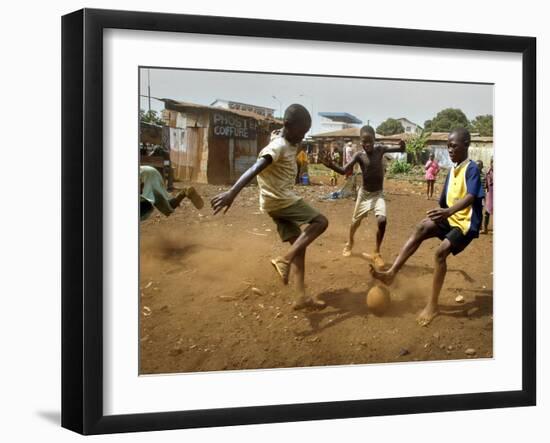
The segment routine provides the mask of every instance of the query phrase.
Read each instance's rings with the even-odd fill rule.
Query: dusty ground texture
[[[317,312],[294,311],[291,304],[295,297],[292,284],[283,287],[270,264],[270,259],[284,251],[287,245],[280,242],[274,225],[268,215],[259,213],[257,187],[251,186],[242,191],[227,214],[214,216],[208,205],[199,212],[186,201],[168,218],[157,213],[141,225],[140,300],[140,370],[142,374],[377,363],[384,362],[438,360],[493,357],[493,314],[492,234],[479,236],[462,254],[448,259],[448,273],[440,299],[442,313],[427,327],[419,327],[414,318],[425,304],[430,291],[433,267],[433,255],[439,243],[436,238],[425,242],[404,268],[391,289],[391,307],[382,317],[368,312],[364,296],[373,283],[368,271],[368,263],[359,253],[372,251],[376,229],[373,217],[364,220],[357,233],[353,257],[346,258],[341,255],[354,205],[353,200],[319,201],[321,197],[337,189],[323,184],[325,177],[315,176],[313,186],[299,186],[296,191],[329,218],[330,227],[308,250],[306,258],[306,284],[309,292],[326,301],[328,308]],[[388,213],[388,225],[382,253],[387,262],[392,261],[416,224],[436,202],[426,200],[422,183],[388,179],[385,184]],[[209,185],[195,185],[206,201],[226,188]],[[459,294],[465,298],[461,305],[454,300]]]

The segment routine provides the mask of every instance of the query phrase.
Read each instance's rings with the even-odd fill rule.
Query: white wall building
[[[403,117],[404,118],[401,118],[395,119],[400,122],[404,128],[404,132],[408,134],[420,133],[421,132],[423,128],[419,125]]]

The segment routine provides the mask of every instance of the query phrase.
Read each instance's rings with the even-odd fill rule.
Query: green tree
[[[469,122],[466,116],[462,110],[454,108],[448,108],[441,111],[432,119],[425,122],[424,127],[425,131],[434,132],[449,132],[459,127],[469,128]]]
[[[388,118],[377,127],[376,130],[377,133],[385,136],[397,134],[404,133],[405,130],[402,124],[397,120],[392,118]]]
[[[487,115],[479,115],[474,118],[471,122],[471,128],[472,132],[480,133],[480,136],[493,136],[493,116],[489,114]]]
[[[146,112],[142,109],[140,109],[139,113],[140,121],[145,123],[149,123],[162,126],[163,125],[163,121],[156,111],[152,110],[150,110]]]
[[[414,164],[420,164],[420,156],[425,149],[428,140],[431,133],[427,132],[424,130],[419,134],[413,135],[406,143],[406,152],[412,155],[414,160]]]

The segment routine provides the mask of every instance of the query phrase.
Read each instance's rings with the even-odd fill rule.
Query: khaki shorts
[[[300,226],[304,224],[309,224],[315,218],[320,215],[320,212],[300,199],[295,203],[285,208],[269,212],[267,213],[270,215],[277,226],[278,233],[283,242],[289,241],[291,239],[299,236],[302,232]]]
[[[370,211],[374,211],[375,216],[386,216],[386,206],[383,191],[377,191],[373,192],[365,191],[362,187],[358,194],[354,211],[352,218],[352,224],[367,216]]]

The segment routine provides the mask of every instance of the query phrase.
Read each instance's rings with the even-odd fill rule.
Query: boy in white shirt
[[[291,265],[294,265],[299,297],[294,306],[295,309],[311,308],[322,309],[327,305],[322,301],[305,293],[305,255],[307,247],[328,228],[328,220],[321,213],[306,203],[298,196],[293,191],[297,169],[296,157],[299,144],[311,125],[311,117],[306,108],[298,104],[293,104],[284,111],[284,126],[279,136],[274,137],[268,145],[260,151],[257,162],[245,172],[229,190],[214,197],[210,202],[215,215],[225,208],[225,214],[238,194],[253,178],[257,177],[260,195],[260,210],[269,214],[277,226],[278,232],[283,242],[289,242],[291,246],[285,255],[272,259],[271,263],[285,285],[288,284]],[[302,232],[300,225],[308,224]]]

